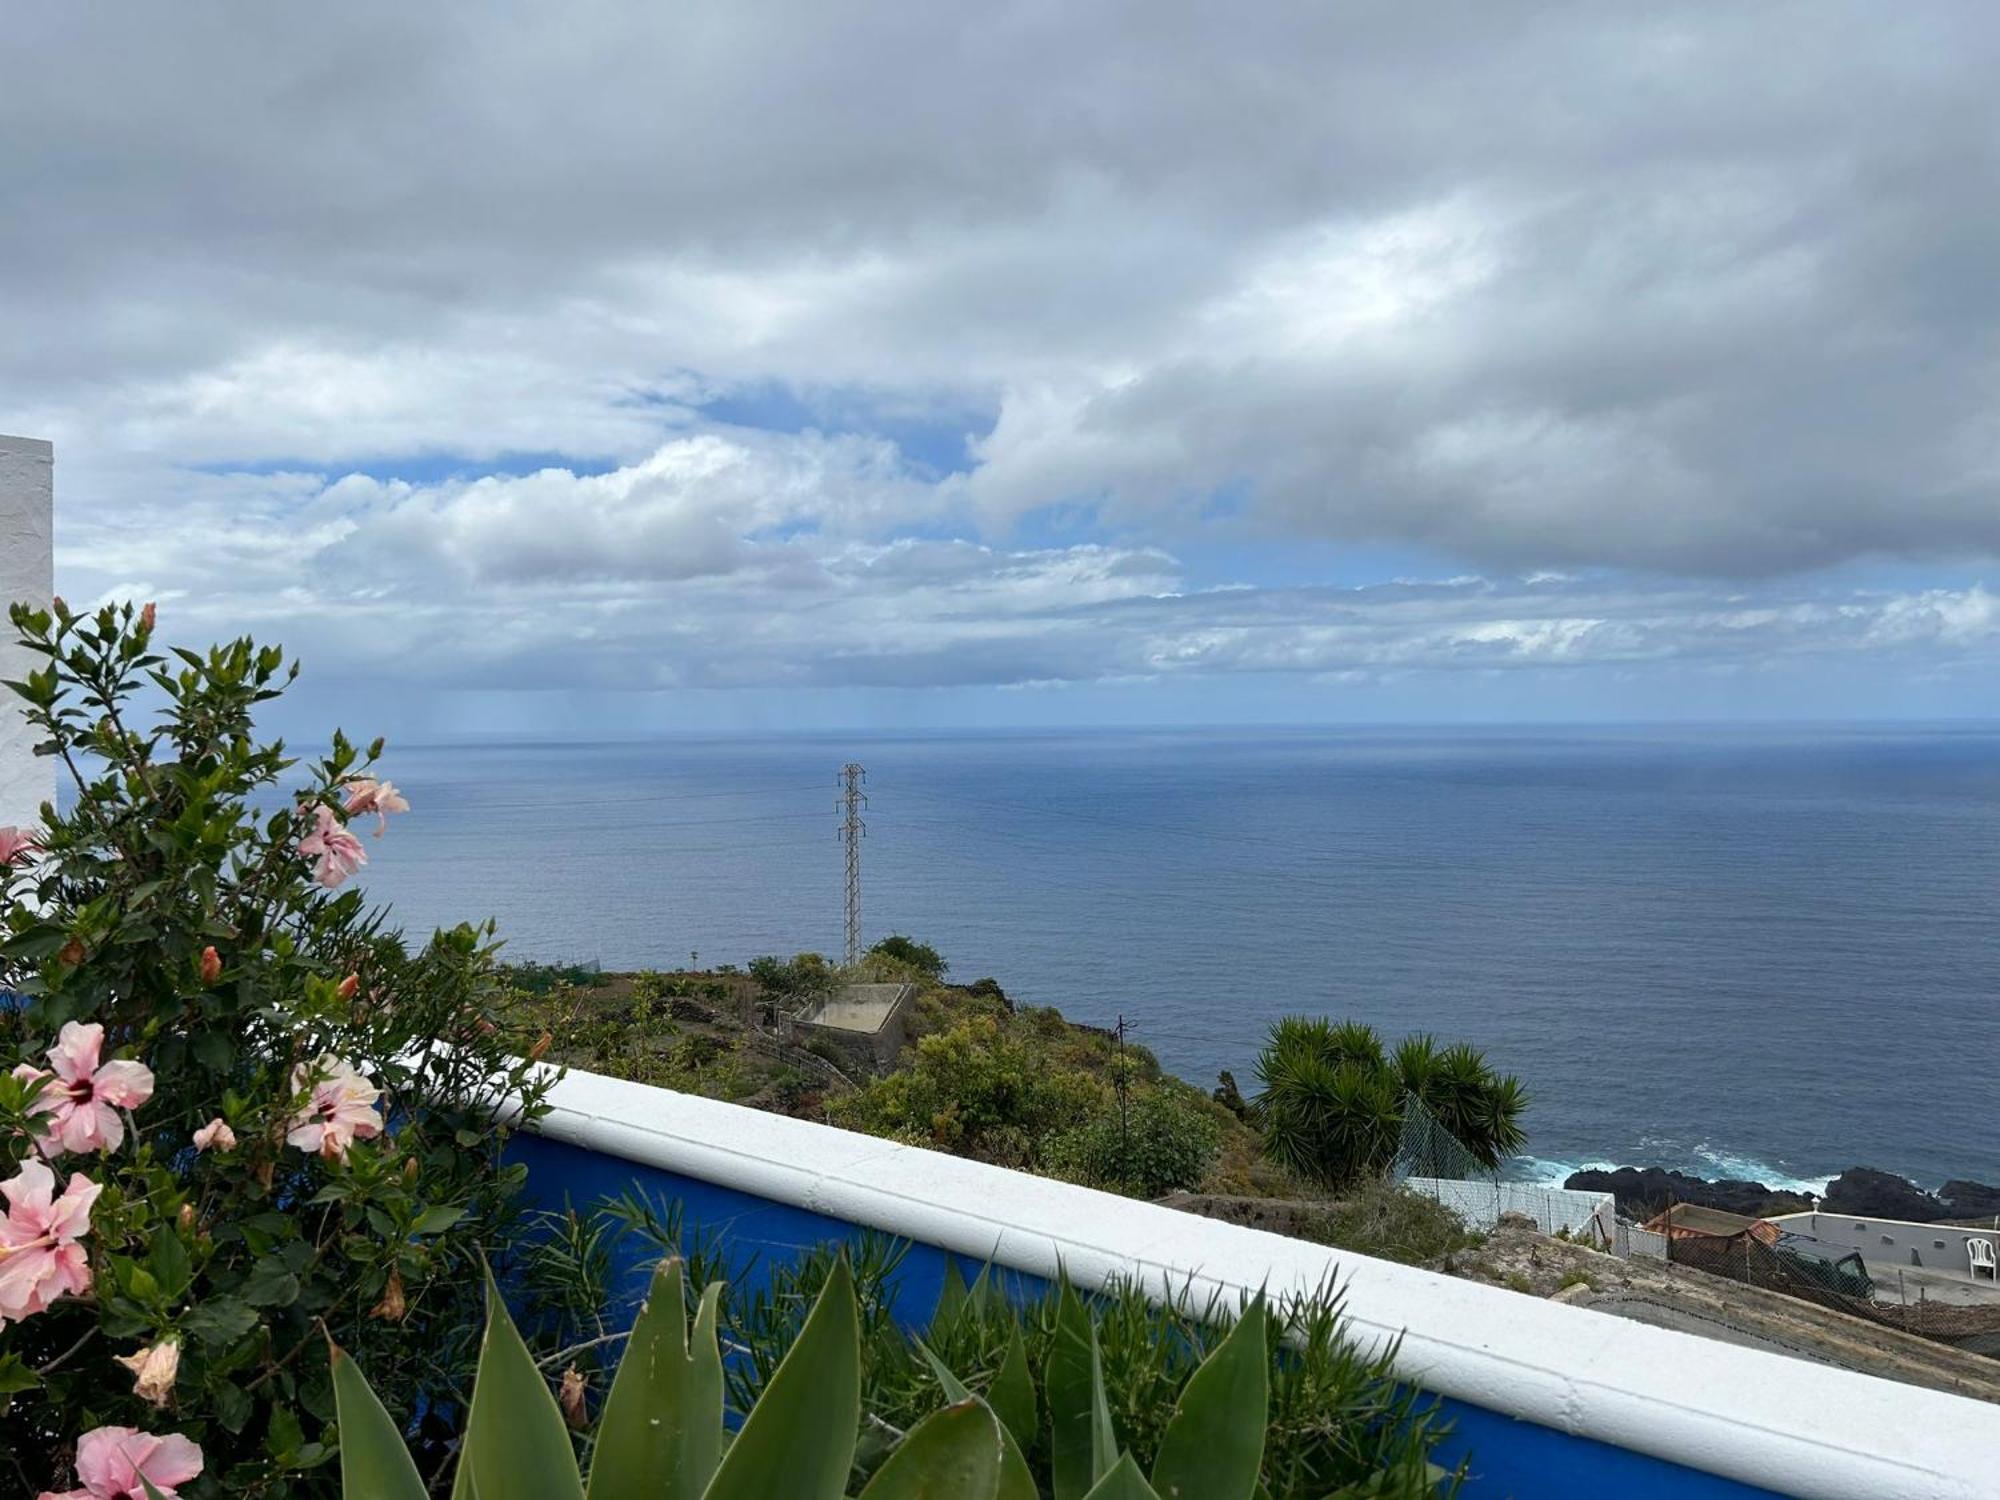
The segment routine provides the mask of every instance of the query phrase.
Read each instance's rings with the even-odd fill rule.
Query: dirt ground
[[[1688,1268],[1642,1258],[1624,1259],[1539,1233],[1528,1220],[1508,1216],[1483,1245],[1432,1261],[1431,1268],[1618,1316],[1987,1401],[2000,1402],[2000,1362],[1879,1326],[1771,1291],[1750,1287]]]

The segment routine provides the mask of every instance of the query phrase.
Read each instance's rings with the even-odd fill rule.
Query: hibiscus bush
[[[0,1493],[86,1497],[144,1493],[141,1477],[163,1496],[333,1496],[338,1490],[328,1338],[356,1355],[433,1475],[446,1460],[476,1353],[482,1257],[505,1260],[523,1172],[503,1163],[499,1100],[539,1112],[542,1084],[502,1020],[490,928],[457,927],[413,949],[348,881],[407,802],[377,771],[380,743],[361,749],[336,734],[330,753],[307,766],[256,735],[252,715],[297,675],[280,651],[241,640],[203,653],[155,650],[153,607],[74,613],[58,600],[51,612],[17,605],[10,619],[41,666],[11,686],[72,789],[36,830],[0,829],[0,1014]]]

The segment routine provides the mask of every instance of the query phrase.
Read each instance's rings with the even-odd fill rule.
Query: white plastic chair
[[[1970,1273],[1976,1281],[1982,1273],[2000,1282],[2000,1257],[1996,1257],[1996,1248],[1993,1240],[1967,1237],[1966,1246],[1969,1259]]]

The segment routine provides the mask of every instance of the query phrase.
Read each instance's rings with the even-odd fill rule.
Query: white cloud
[[[79,597],[146,579],[208,629],[270,625],[388,677],[680,683],[1127,681],[1172,674],[1559,670],[1843,658],[1984,659],[1993,605],[1967,578],[2000,555],[1998,163],[1983,149],[2000,33],[1972,13],[1926,12],[1885,30],[1864,5],[1463,7],[1448,28],[1406,6],[1018,5],[734,5],[704,18],[613,0],[487,13],[370,1],[334,7],[29,8],[13,39],[35,62],[0,92],[0,263],[0,425],[59,441],[64,583]],[[1342,546],[1389,552],[1385,570],[1526,580],[1354,591],[1269,587]],[[1891,559],[1895,588],[1853,585]]]

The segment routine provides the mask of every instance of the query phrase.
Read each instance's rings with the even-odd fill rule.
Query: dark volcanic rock
[[[1657,1168],[1622,1167],[1612,1171],[1594,1170],[1575,1172],[1562,1185],[1567,1189],[1613,1194],[1619,1213],[1641,1222],[1663,1211],[1670,1203],[1687,1203],[1755,1217],[1802,1211],[1813,1208],[1811,1197],[1770,1188],[1762,1183],[1729,1179],[1714,1181]]]
[[[1949,1180],[1939,1191],[1938,1196],[1947,1207],[1951,1218],[1988,1218],[2000,1215],[2000,1189],[1969,1180]]]
[[[1918,1188],[1907,1179],[1872,1168],[1856,1166],[1849,1169],[1831,1182],[1821,1206],[1827,1212],[1864,1218],[1895,1219],[1918,1222],[1929,1222],[1948,1217],[1951,1211],[1940,1199]]]

